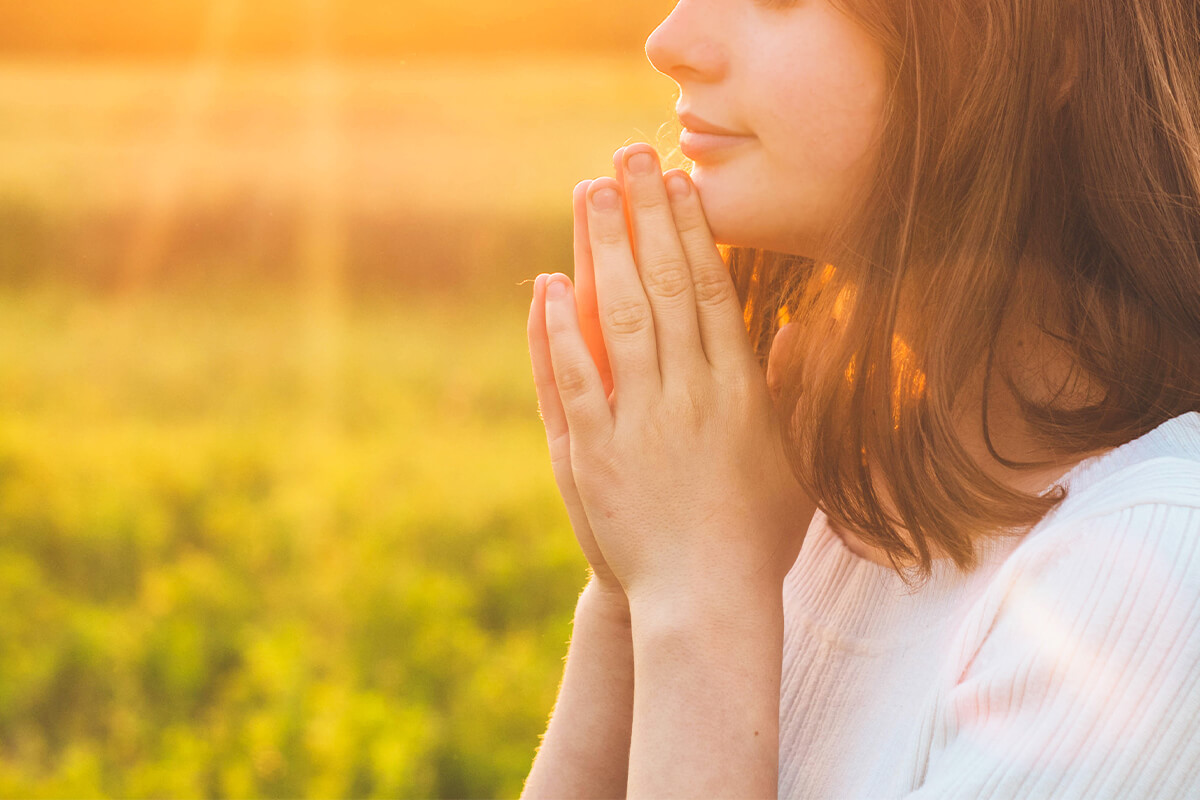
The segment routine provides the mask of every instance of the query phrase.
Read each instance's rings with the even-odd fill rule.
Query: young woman
[[[534,376],[556,480],[593,575],[580,598],[559,699],[525,786],[524,797],[630,796],[875,798],[1200,797],[1200,5],[1184,0],[682,0],[646,42],[650,62],[680,85],[681,148],[695,168],[664,173],[646,142],[617,151],[616,173],[575,187],[575,275],[538,275],[527,328]]]

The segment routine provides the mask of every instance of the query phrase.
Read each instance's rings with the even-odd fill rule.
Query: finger
[[[535,281],[533,299],[530,310],[527,329],[531,362],[540,415],[546,430],[552,461],[556,459],[557,449],[567,445],[568,428],[565,414],[555,383],[545,319],[545,286],[547,274],[540,274]]]
[[[691,267],[697,316],[705,355],[714,369],[743,369],[752,361],[757,362],[746,327],[743,309],[729,271],[717,248],[703,210],[699,195],[686,172],[672,168],[665,176],[670,187],[671,207],[681,242]]]
[[[623,146],[614,152],[613,160],[614,172],[618,185],[619,191],[624,198],[627,192],[624,177],[624,171],[623,166],[624,160],[624,156],[627,146]],[[632,221],[630,218],[628,206],[626,204],[623,209],[627,229],[632,230]],[[638,254],[636,248],[636,243],[631,241],[631,246],[636,264]]]
[[[660,368],[665,383],[673,377],[690,378],[708,370],[698,323],[692,271],[681,243],[670,203],[663,180],[658,157],[653,147],[645,143],[638,143],[625,148],[623,165],[627,203],[631,213],[637,265],[643,286],[652,309]]]
[[[630,239],[622,208],[623,204],[615,179],[603,177],[593,181],[588,190],[587,214],[601,322],[613,375],[616,403],[623,397],[648,396],[661,390],[661,374],[652,313],[630,247]]]
[[[624,190],[624,185],[622,173],[623,154],[626,149],[624,146],[615,150],[613,157],[614,174],[622,191]]]
[[[574,280],[581,331],[604,384],[606,396],[613,390],[613,378],[599,317],[598,300],[596,292],[594,266],[588,232],[586,204],[586,193],[591,181],[582,181],[574,187],[572,199],[574,223]]]
[[[606,441],[611,435],[613,416],[603,389],[603,385],[579,329],[573,288],[568,277],[558,272],[547,278],[545,310],[547,334],[555,383],[561,401],[573,447],[590,442]],[[561,293],[555,294],[555,288],[561,288]]]
[[[528,333],[531,359],[540,413],[546,430],[552,469],[574,530],[580,535],[581,546],[586,542],[585,531],[590,531],[574,479],[571,463],[569,428],[554,379],[548,338],[545,323],[545,286],[547,274],[540,274],[535,281],[534,294],[529,316]],[[594,554],[585,549],[590,562]]]

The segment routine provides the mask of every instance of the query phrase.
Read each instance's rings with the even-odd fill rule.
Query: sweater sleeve
[[[1200,509],[1182,505],[1137,505],[1081,523],[1019,566],[973,652],[964,653],[965,664],[946,700],[941,720],[935,731],[924,781],[909,800],[964,798],[1200,798]]]

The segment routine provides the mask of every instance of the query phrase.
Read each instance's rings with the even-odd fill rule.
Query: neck
[[[1018,325],[1007,326],[996,349],[1005,356],[996,366],[988,387],[988,429],[992,447],[1001,457],[1013,462],[1047,462],[1044,466],[1023,470],[1010,468],[996,461],[989,453],[982,424],[983,368],[977,370],[956,421],[956,430],[963,446],[984,472],[999,482],[1017,491],[1032,494],[1044,491],[1081,461],[1104,451],[1075,454],[1068,457],[1058,455],[1041,445],[1023,417],[1015,397],[996,367],[1006,370],[1019,391],[1028,398],[1040,403],[1054,402],[1064,409],[1082,407],[1095,401],[1097,388],[1078,373],[1070,356],[1059,343],[1026,320]],[[882,551],[867,545],[853,532],[839,527],[831,521],[831,528],[854,554],[872,562],[890,566]],[[935,557],[944,557],[935,547]]]

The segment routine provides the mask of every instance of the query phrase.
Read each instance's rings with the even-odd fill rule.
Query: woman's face
[[[860,27],[824,0],[791,0],[792,8],[769,7],[789,0],[681,0],[646,41],[646,53],[654,67],[680,85],[677,111],[693,114],[713,125],[748,135],[734,145],[696,154],[692,175],[700,193],[710,226],[718,243],[806,255],[820,232],[826,229],[836,205],[869,178],[875,165],[885,96],[886,71],[882,52]]]

